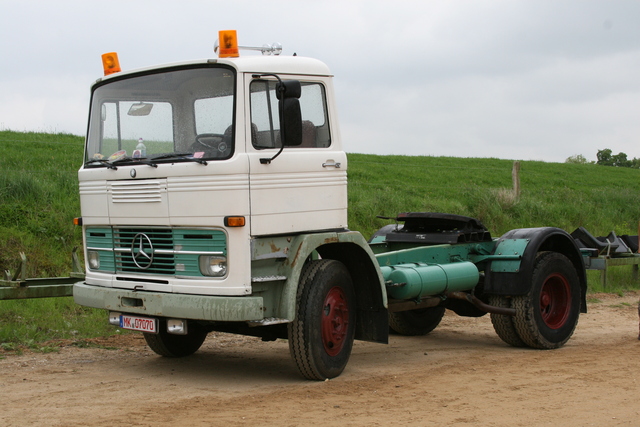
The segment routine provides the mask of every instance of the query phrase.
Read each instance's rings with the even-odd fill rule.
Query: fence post
[[[638,273],[639,269],[638,264],[634,264],[633,266],[632,275],[632,279],[634,283],[638,283]],[[638,240],[639,246],[637,251],[640,255],[640,220],[638,223]],[[640,309],[640,301],[639,303],[639,311]],[[639,314],[640,316],[640,311]],[[640,340],[640,335],[639,338]]]
[[[519,176],[520,166],[520,162],[518,161],[514,161],[512,170],[513,192],[514,195],[516,199],[519,199],[520,191],[520,180]]]

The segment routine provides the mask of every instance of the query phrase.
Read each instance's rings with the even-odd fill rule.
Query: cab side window
[[[275,91],[276,82],[271,80],[254,80],[250,86],[251,96],[252,144],[257,149],[279,148],[281,145],[279,128],[278,102]],[[291,148],[322,148],[331,146],[325,91],[323,85],[319,83],[301,82],[301,92],[300,103],[302,115],[302,144]]]

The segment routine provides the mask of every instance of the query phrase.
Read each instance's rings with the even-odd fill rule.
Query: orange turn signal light
[[[73,219],[73,224],[79,226],[83,225],[82,224],[82,217],[77,217]]]
[[[228,216],[224,218],[224,222],[225,226],[230,227],[241,227],[245,226],[246,221],[244,216]]]
[[[102,54],[102,58],[104,73],[105,76],[121,71],[117,53],[115,52],[108,53]]]
[[[218,55],[220,58],[231,57],[239,57],[239,50],[236,30],[224,30],[219,32],[219,48]]]

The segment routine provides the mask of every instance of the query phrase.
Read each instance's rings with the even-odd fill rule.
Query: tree
[[[605,149],[601,150],[598,150],[597,155],[597,164],[600,165],[609,166],[613,166],[612,154],[612,150],[610,149]]]
[[[611,156],[613,162],[613,166],[620,167],[630,167],[632,163],[632,162],[627,159],[627,157],[626,153],[621,152],[616,155]]]
[[[623,167],[636,168],[636,169],[640,168],[640,159],[634,158],[631,160],[629,160],[626,153],[621,152],[615,155],[612,155],[612,149],[604,149],[598,151],[597,156],[597,164],[607,166]]]
[[[565,161],[565,163],[580,164],[586,164],[590,163],[583,155],[579,154],[568,157]]]

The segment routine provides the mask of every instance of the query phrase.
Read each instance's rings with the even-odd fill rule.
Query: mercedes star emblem
[[[136,176],[136,171],[135,169],[131,169],[130,172],[130,176],[133,178],[137,177]]]
[[[137,267],[144,270],[149,268],[153,261],[154,252],[152,243],[149,237],[143,233],[138,233],[133,238],[131,246],[131,250],[132,258]]]

